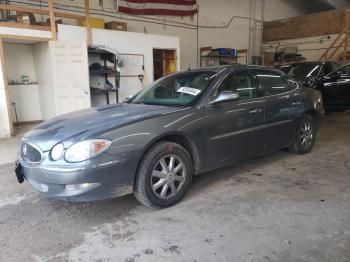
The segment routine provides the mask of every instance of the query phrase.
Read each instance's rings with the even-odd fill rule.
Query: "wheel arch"
[[[323,115],[315,109],[314,108],[310,108],[307,110],[305,110],[301,116],[298,122],[298,124],[299,124],[302,117],[307,114],[312,116],[315,122],[315,127],[317,131],[320,127],[322,123],[323,117]]]
[[[193,164],[195,173],[200,167],[200,158],[199,153],[197,147],[185,134],[179,132],[175,132],[173,133],[167,133],[155,138],[148,143],[144,148],[139,162],[137,170],[138,170],[142,160],[144,156],[151,147],[155,144],[162,141],[166,141],[176,143],[180,145],[186,149],[190,156],[191,160]]]

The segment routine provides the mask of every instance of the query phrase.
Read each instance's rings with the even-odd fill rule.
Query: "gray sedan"
[[[87,109],[60,116],[40,124],[25,135],[21,144],[16,163],[16,174],[20,183],[26,180],[37,190],[48,196],[68,201],[88,201],[99,200],[133,193],[139,201],[150,207],[163,208],[174,204],[182,198],[189,187],[193,176],[225,165],[285,148],[294,153],[303,154],[308,153],[312,149],[323,112],[322,98],[318,91],[301,87],[294,81],[280,71],[263,67],[235,65],[231,66],[212,67],[178,73],[165,77],[154,82],[124,103]]]

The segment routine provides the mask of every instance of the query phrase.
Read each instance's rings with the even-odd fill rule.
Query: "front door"
[[[52,64],[54,88],[55,104],[56,106],[56,115],[59,115],[77,110],[87,108],[91,106],[90,98],[89,77],[88,69],[87,46],[85,41],[50,41],[50,48],[52,60]]]
[[[324,103],[325,107],[330,109],[333,108],[350,108],[350,65],[346,65],[335,72],[323,78],[321,85],[319,88],[323,96]]]
[[[256,70],[256,75],[260,86],[261,94],[265,100],[265,113],[266,135],[266,150],[271,151],[277,150],[291,145],[295,134],[298,121],[302,112],[302,98],[296,83],[285,76],[275,72],[264,70]]]
[[[239,100],[228,102],[224,102],[217,104],[208,104],[205,114],[208,118],[206,130],[207,141],[206,146],[206,164],[209,166],[219,165],[229,161],[247,158],[260,153],[264,151],[264,104],[262,100],[257,98],[256,82],[248,72],[242,71],[235,71],[228,74],[217,88],[214,93],[212,100],[223,91],[232,91],[240,94]]]

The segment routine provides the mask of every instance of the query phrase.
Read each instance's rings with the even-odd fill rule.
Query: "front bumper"
[[[16,166],[20,168],[25,180],[31,184],[34,189],[49,197],[56,198],[62,200],[77,202],[93,201],[116,197],[132,193],[133,187],[133,177],[127,174],[127,167],[125,162],[121,163],[111,162],[93,166],[84,169],[60,168],[45,168],[38,165],[32,165],[27,163],[20,159],[16,159]]]

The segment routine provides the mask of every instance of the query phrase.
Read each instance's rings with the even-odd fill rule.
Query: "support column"
[[[89,47],[92,43],[92,36],[90,20],[90,15],[89,0],[85,0],[84,3],[85,14],[86,20],[87,39],[87,44]]]
[[[53,0],[48,0],[49,13],[50,21],[51,30],[52,36],[52,40],[56,41],[57,39],[57,35],[55,19],[53,3]]]
[[[0,65],[1,63],[0,70],[0,139],[10,137],[13,132],[13,127],[11,115],[11,107],[9,94],[8,90],[7,77],[5,66],[2,40],[0,37]]]

